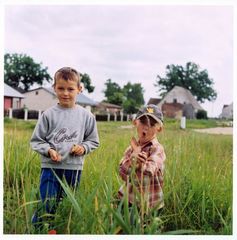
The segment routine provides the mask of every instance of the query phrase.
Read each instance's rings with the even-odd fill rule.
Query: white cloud
[[[171,64],[185,65],[187,61],[192,61],[200,65],[201,70],[206,69],[215,83],[214,87],[219,93],[216,103],[204,105],[211,114],[217,116],[221,111],[222,105],[233,101],[233,74],[233,10],[231,6],[133,6],[114,6],[104,5],[98,6],[92,5],[54,6],[46,5],[32,6],[28,5],[24,6],[8,5],[5,9],[5,52],[23,52],[31,56],[37,61],[49,67],[49,72],[53,75],[58,68],[66,65],[76,67],[79,71],[88,73],[92,79],[92,84],[96,86],[95,91],[92,95],[96,100],[102,100],[105,81],[109,78],[123,86],[129,81],[133,83],[140,81],[145,90],[145,100],[148,101],[149,97],[157,97],[157,90],[154,86],[157,74],[164,76],[166,65]]]

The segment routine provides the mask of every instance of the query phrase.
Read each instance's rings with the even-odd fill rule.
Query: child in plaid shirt
[[[133,137],[129,146],[125,152],[119,167],[119,173],[125,184],[119,188],[119,197],[121,200],[124,196],[128,196],[129,205],[136,204],[139,208],[143,207],[147,213],[150,209],[160,209],[164,206],[163,191],[163,182],[164,162],[166,157],[163,146],[158,141],[156,135],[162,130],[163,124],[163,115],[156,105],[151,104],[144,107],[139,110],[133,123],[137,129],[138,141]]]

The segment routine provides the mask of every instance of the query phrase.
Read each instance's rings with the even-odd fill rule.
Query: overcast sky
[[[208,116],[218,116],[224,104],[230,104],[233,100],[233,7],[221,5],[211,6],[173,5],[133,5],[129,6],[115,5],[36,5],[5,5],[5,16],[4,49],[5,53],[23,53],[29,55],[37,62],[42,62],[44,67],[47,66],[51,77],[57,69],[63,66],[71,66],[83,73],[89,74],[95,87],[94,93],[88,96],[99,102],[104,99],[105,82],[108,78],[117,83],[122,87],[129,81],[133,83],[141,83],[145,91],[144,97],[146,102],[152,97],[158,97],[158,88],[154,86],[157,75],[165,76],[165,69],[168,64],[175,64],[184,65],[189,61],[195,62],[200,66],[200,70],[206,69],[214,82],[213,88],[218,92],[217,100],[213,103],[200,104],[208,111]]]

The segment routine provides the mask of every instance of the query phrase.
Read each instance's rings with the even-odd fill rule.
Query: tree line
[[[180,86],[186,88],[191,92],[198,102],[202,103],[206,100],[213,101],[217,98],[217,92],[213,89],[214,81],[210,78],[206,69],[201,70],[198,64],[192,62],[188,62],[184,66],[171,64],[166,66],[166,70],[164,78],[158,74],[153,85],[158,88],[158,92],[161,97],[163,97],[175,86]],[[36,63],[31,57],[24,54],[16,54],[18,53],[10,54],[8,53],[4,55],[4,82],[13,87],[27,91],[35,84],[41,85],[45,82],[52,82],[52,79],[48,72],[48,68],[44,67],[42,63]],[[112,81],[111,79],[107,79],[105,83],[105,88],[103,91],[105,97],[104,101],[114,104],[122,106],[126,113],[135,113],[140,106],[144,104],[144,99],[143,95],[145,91],[140,83],[133,83],[129,82],[123,86],[121,86],[117,83]],[[92,81],[89,74],[85,73],[81,75],[81,82],[84,84],[84,88],[90,93],[94,91],[95,87],[92,85]]]

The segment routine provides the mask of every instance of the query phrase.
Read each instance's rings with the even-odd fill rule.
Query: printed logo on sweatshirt
[[[73,139],[77,138],[78,134],[77,136],[77,131],[74,131],[74,132],[70,134],[71,133],[67,133],[70,131],[66,128],[63,128],[57,132],[54,138],[54,143],[57,144],[64,142],[73,142]]]

